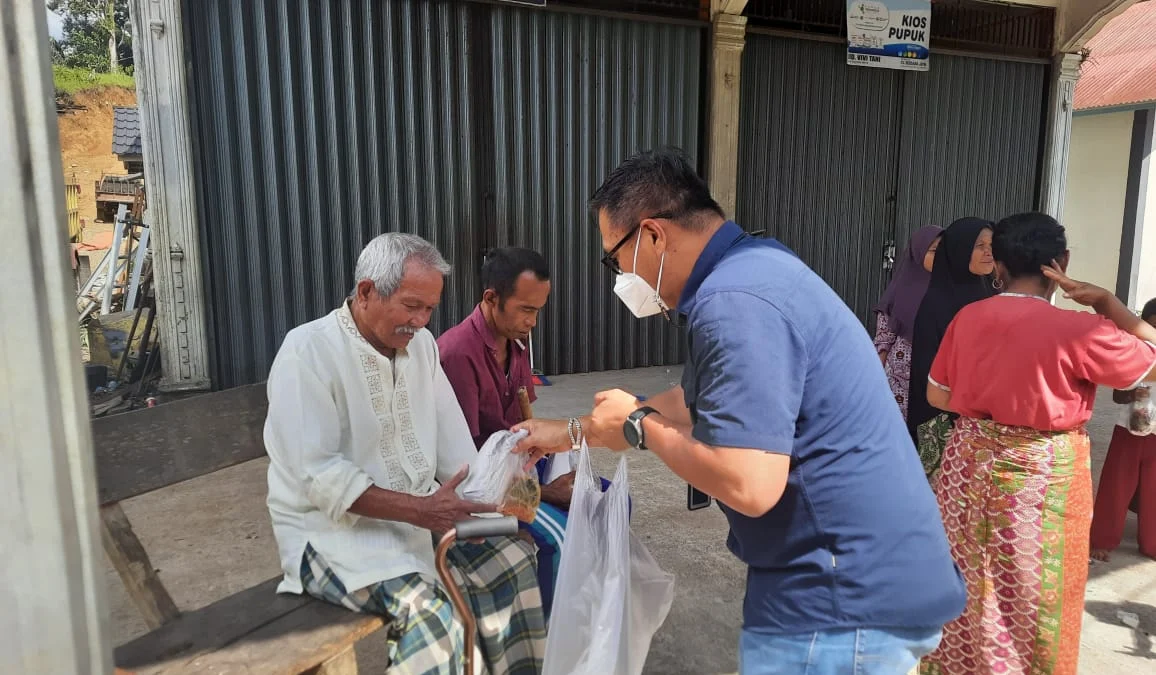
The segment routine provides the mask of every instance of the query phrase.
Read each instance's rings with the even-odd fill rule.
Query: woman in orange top
[[[1152,376],[1156,358],[1156,329],[1140,320],[1107,291],[1065,277],[1069,256],[1063,227],[1046,214],[1029,213],[1005,218],[994,227],[993,240],[996,274],[1005,287],[1004,294],[963,307],[949,327],[931,369],[927,398],[934,407],[960,415],[945,452],[935,490],[953,553],[968,586],[968,603],[963,616],[946,626],[940,647],[923,661],[921,672],[937,675],[1040,674],[1076,674],[1084,592],[1088,570],[1088,542],[1092,505],[1089,440],[1083,426],[1091,417],[1097,385],[1130,390]],[[1099,315],[1058,309],[1048,302],[1058,283],[1073,300],[1094,307]]]

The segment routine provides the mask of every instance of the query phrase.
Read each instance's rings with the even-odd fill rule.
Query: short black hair
[[[1156,298],[1155,298],[1148,301],[1144,306],[1141,312],[1140,318],[1145,321],[1146,321],[1153,316],[1156,315]]]
[[[703,213],[725,217],[723,210],[711,195],[708,186],[698,174],[684,152],[676,147],[664,147],[636,154],[619,165],[593,194],[589,201],[589,207],[596,219],[600,211],[605,210],[616,230],[630,229],[643,219],[658,217],[671,219],[692,230],[697,229],[704,225]]]
[[[550,277],[547,263],[543,256],[537,252],[529,249],[512,247],[491,249],[481,269],[481,278],[483,290],[493,289],[499,295],[499,303],[502,304],[514,293],[517,280],[524,272],[531,271],[539,281],[548,281]]]
[[[995,260],[1003,264],[1012,278],[1043,277],[1042,268],[1061,257],[1067,250],[1065,228],[1049,215],[1037,212],[1030,212],[1008,216],[994,225],[992,245]]]

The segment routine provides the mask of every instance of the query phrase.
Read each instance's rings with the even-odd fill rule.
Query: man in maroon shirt
[[[469,317],[437,339],[442,367],[454,390],[478,449],[492,434],[524,421],[518,396],[519,389],[525,387],[531,401],[536,399],[526,342],[549,295],[551,286],[546,261],[535,251],[518,248],[501,248],[491,252],[481,270],[483,293],[481,301]],[[544,606],[548,615],[552,604],[554,584],[572,492],[574,473],[570,472],[542,487],[542,503],[532,524],[525,527],[539,547],[539,578]],[[542,460],[538,465],[539,480],[544,479],[546,462]]]

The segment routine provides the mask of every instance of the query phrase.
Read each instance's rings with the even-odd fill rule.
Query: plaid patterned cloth
[[[448,551],[448,560],[456,581],[473,608],[479,633],[475,646],[475,675],[537,675],[542,669],[545,646],[546,630],[534,564],[534,554],[529,543],[513,538],[493,538],[481,544],[459,542]],[[416,572],[349,592],[313,547],[308,544],[302,560],[301,580],[307,594],[354,611],[382,615],[391,621],[388,630],[390,673],[400,675],[461,675],[464,659],[464,634],[462,624],[456,619],[450,598],[440,580]]]

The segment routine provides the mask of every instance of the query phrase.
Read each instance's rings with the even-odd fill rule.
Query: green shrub
[[[109,86],[135,89],[135,82],[131,75],[120,73],[101,73],[89,70],[58,65],[53,65],[54,84],[57,96],[70,96],[85,90]]]

